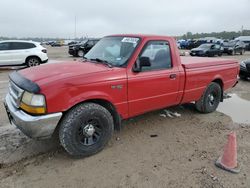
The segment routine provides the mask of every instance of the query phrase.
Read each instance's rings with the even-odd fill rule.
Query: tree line
[[[188,32],[185,34],[176,38],[180,39],[195,39],[207,37],[214,37],[222,39],[232,39],[236,38],[240,36],[250,36],[250,30],[244,30],[242,31],[227,31],[219,32],[203,33],[197,33],[193,34],[192,32]]]

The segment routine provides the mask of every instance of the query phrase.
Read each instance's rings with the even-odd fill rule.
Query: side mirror
[[[148,57],[141,57],[138,59],[137,60],[133,67],[133,71],[136,72],[141,72],[142,67],[147,67],[151,66],[150,58]]]

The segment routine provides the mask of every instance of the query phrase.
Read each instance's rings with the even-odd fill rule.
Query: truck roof
[[[146,38],[153,38],[151,39],[160,38],[169,38],[173,39],[173,37],[160,35],[156,35],[144,34],[115,34],[113,35],[108,35],[110,36],[114,36],[129,37],[135,37],[143,39]]]
[[[227,59],[212,58],[196,57],[181,57],[181,63],[186,69],[199,68],[211,66],[223,65],[228,64],[233,64],[238,63],[237,60]]]

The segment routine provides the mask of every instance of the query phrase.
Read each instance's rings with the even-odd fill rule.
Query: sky
[[[111,34],[130,33],[154,34],[175,36],[182,35],[189,31],[193,33],[229,31],[240,31],[243,25],[243,29],[250,29],[250,0],[179,0],[170,1],[164,0],[71,0],[1,0],[0,5],[0,36],[11,37],[43,37],[74,38],[75,34],[75,24],[76,26],[76,37],[100,37]]]

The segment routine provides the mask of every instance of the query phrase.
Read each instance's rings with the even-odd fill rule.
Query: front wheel
[[[200,112],[205,113],[209,113],[215,111],[218,106],[221,99],[222,92],[222,88],[221,87],[218,83],[213,82],[209,84],[209,85],[206,89],[201,97],[195,104],[196,109]]]
[[[105,108],[97,104],[93,103],[84,103],[75,107],[68,112],[64,117],[60,124],[59,133],[59,138],[62,145],[67,152],[71,155],[77,157],[84,157],[92,155],[102,150],[111,138],[114,128],[113,119],[109,111]]]
[[[84,55],[84,51],[83,50],[79,50],[77,53],[78,58],[79,57],[83,57]]]

